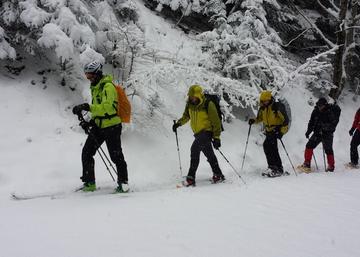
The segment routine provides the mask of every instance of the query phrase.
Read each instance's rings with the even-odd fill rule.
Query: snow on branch
[[[339,10],[335,11],[329,8],[326,8],[321,2],[321,0],[317,0],[318,3],[323,10],[326,11],[326,12],[337,20],[339,19]]]
[[[10,44],[6,41],[5,36],[4,28],[0,27],[0,59],[7,59],[5,58],[15,59],[16,57],[16,52],[14,48],[10,46]]]
[[[303,18],[309,23],[311,27],[315,29],[315,30],[327,44],[329,47],[334,48],[335,46],[335,44],[329,40],[317,26],[295,5],[291,0],[291,2],[294,7]]]
[[[20,2],[19,5],[22,9],[20,16],[21,21],[28,27],[33,27],[37,28],[40,27],[48,21],[50,20],[51,16],[51,14],[43,10],[37,6],[35,1],[29,0],[25,0],[27,1]]]
[[[49,48],[54,48],[57,56],[58,57],[63,61],[68,60],[72,58],[74,54],[74,47],[71,39],[62,31],[60,27],[55,24],[51,23],[47,23],[43,28],[43,32],[41,37],[39,38],[38,43],[40,45]]]

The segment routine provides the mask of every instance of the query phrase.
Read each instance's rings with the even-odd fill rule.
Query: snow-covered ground
[[[122,137],[125,157],[128,164],[131,193],[124,195],[109,194],[115,186],[99,157],[95,156],[97,185],[102,189],[93,193],[70,193],[73,189],[80,185],[81,167],[81,150],[86,136],[77,125],[77,121],[69,108],[80,101],[80,94],[86,95],[87,88],[82,92],[73,92],[68,89],[54,86],[55,82],[51,78],[46,82],[47,88],[41,82],[41,76],[26,71],[19,77],[0,76],[0,115],[2,119],[0,133],[0,257],[18,257],[137,256],[141,257],[178,256],[200,257],[207,256],[285,257],[360,257],[360,247],[358,241],[360,237],[360,186],[360,170],[344,170],[344,164],[349,161],[349,130],[358,104],[345,95],[339,104],[342,108],[342,115],[335,135],[334,144],[336,171],[332,173],[324,173],[321,145],[315,151],[319,170],[311,174],[300,174],[296,177],[283,148],[279,146],[285,169],[290,172],[290,176],[271,179],[262,178],[260,174],[266,166],[259,126],[252,129],[243,172],[240,171],[248,128],[247,122],[237,120],[230,124],[225,124],[221,149],[246,182],[245,186],[218,152],[220,165],[227,179],[226,183],[214,185],[205,182],[211,175],[210,168],[203,156],[198,171],[199,186],[195,188],[175,188],[181,179],[174,135],[171,130],[172,117],[180,117],[184,107],[183,99],[186,93],[184,86],[168,89],[159,87],[163,103],[169,107],[159,126],[148,131],[135,128],[125,130]],[[304,134],[312,109],[307,103],[312,95],[301,87],[282,92],[292,107],[292,127],[283,140],[294,165],[301,164],[306,140]],[[154,17],[150,23],[142,17],[147,41],[151,49],[158,45],[164,52],[190,58],[185,63],[199,57],[198,47],[192,49],[183,32],[162,25],[159,17]],[[179,128],[180,149],[183,172],[186,173],[189,165],[189,151],[193,138],[189,125]],[[50,194],[55,193],[56,197],[47,197],[23,201],[13,201],[10,196],[12,192],[25,195]],[[137,109],[137,118],[141,117],[141,109]],[[149,14],[147,9],[139,9],[144,13]],[[177,43],[165,47],[168,42]]]
[[[344,106],[334,145],[337,164],[336,172],[332,174],[322,172],[322,161],[321,146],[316,152],[320,171],[315,173],[294,175],[284,151],[280,149],[286,169],[290,171],[291,176],[272,179],[263,179],[258,172],[266,166],[261,146],[256,144],[262,141],[257,128],[251,132],[244,172],[240,173],[247,183],[246,187],[218,153],[220,164],[228,180],[225,184],[213,185],[203,182],[196,188],[182,189],[174,188],[180,177],[175,140],[170,128],[166,135],[154,132],[150,136],[129,130],[123,134],[123,148],[129,167],[130,184],[134,192],[126,195],[108,195],[115,186],[102,163],[97,159],[96,172],[98,185],[102,188],[98,193],[70,193],[80,182],[79,177],[81,173],[80,153],[85,136],[77,126],[77,121],[66,107],[74,96],[60,88],[49,87],[45,91],[40,84],[32,85],[27,79],[15,80],[2,77],[1,82],[0,109],[2,118],[0,172],[0,201],[1,211],[0,228],[1,256],[207,256],[315,256],[354,257],[360,254],[358,239],[360,235],[360,223],[359,218],[360,172],[344,170],[342,165],[348,161],[349,136],[347,132],[356,109],[354,103]],[[294,164],[301,163],[305,140],[303,134],[312,107],[301,107],[304,99],[288,94],[293,108],[293,123],[289,134],[283,138]],[[222,138],[223,145],[222,150],[235,167],[240,170],[247,130],[247,123],[238,121],[227,125]],[[184,172],[189,167],[189,149],[192,139],[189,127],[179,129],[181,155]],[[11,191],[23,194],[60,193],[55,199],[45,198],[23,201],[10,200]],[[211,176],[208,164],[203,157],[198,173],[199,181]],[[179,103],[179,111],[176,115],[181,115],[183,103]]]

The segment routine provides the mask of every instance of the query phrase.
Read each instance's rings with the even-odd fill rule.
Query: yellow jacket
[[[206,100],[202,92],[202,88],[197,85],[193,85],[195,86],[190,87],[189,91],[188,96],[192,96],[196,97],[200,99],[200,103],[198,105],[194,105],[189,102],[186,105],[182,118],[177,121],[181,125],[185,125],[190,119],[190,124],[194,134],[204,131],[209,131],[213,133],[213,138],[218,139],[220,138],[221,130],[221,122],[219,117],[217,111],[215,104],[211,101],[208,103],[208,107],[206,111]]]
[[[263,122],[265,129],[266,132],[269,133],[275,132],[275,129],[279,129],[279,130],[283,136],[288,130],[288,126],[289,120],[285,110],[285,108],[282,104],[277,102],[273,102],[273,103],[266,107],[261,107],[255,120],[255,123]]]

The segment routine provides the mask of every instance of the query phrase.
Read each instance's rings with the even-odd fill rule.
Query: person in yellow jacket
[[[281,139],[284,134],[288,132],[288,125],[289,121],[284,105],[278,102],[275,102],[272,95],[270,91],[263,91],[260,95],[260,108],[257,115],[256,119],[249,119],[249,125],[250,125],[262,122],[265,127],[265,133],[266,137],[264,142],[263,147],[267,160],[269,171],[268,175],[273,177],[280,176],[284,173],[281,159],[279,154],[278,147],[277,139]]]
[[[190,125],[194,133],[195,139],[191,147],[191,159],[189,171],[185,181],[184,182],[185,186],[195,186],[196,171],[198,167],[200,159],[200,154],[202,151],[207,158],[213,172],[212,182],[216,183],[226,180],[220,168],[216,157],[212,148],[219,149],[221,145],[220,136],[222,130],[221,123],[215,104],[204,96],[202,87],[198,85],[193,85],[189,88],[188,95],[188,100],[183,115],[173,126],[173,131],[176,132],[177,128],[185,124],[190,120]]]

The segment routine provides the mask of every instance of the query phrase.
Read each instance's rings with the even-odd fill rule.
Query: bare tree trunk
[[[346,36],[347,31],[345,29],[346,17],[348,6],[349,0],[340,0],[340,9],[338,27],[337,25],[338,31],[336,32],[337,38],[337,44],[339,47],[335,54],[334,61],[334,67],[333,82],[335,86],[330,92],[329,96],[336,100],[340,95],[345,83],[345,75],[343,71],[344,67],[342,66],[344,65],[343,60],[344,54],[346,47],[346,40],[347,34]]]

